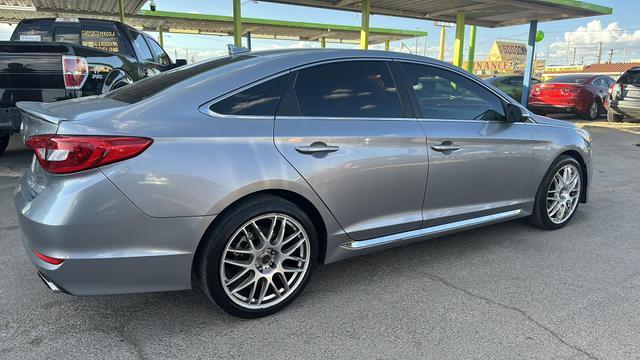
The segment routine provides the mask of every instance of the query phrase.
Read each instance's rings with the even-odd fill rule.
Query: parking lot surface
[[[79,297],[51,293],[40,281],[23,248],[12,201],[13,187],[32,156],[15,144],[0,160],[0,358],[120,358],[222,358],[271,359],[298,358],[428,358],[625,359],[638,358],[640,349],[640,125],[613,128],[605,123],[582,123],[594,135],[594,177],[588,205],[582,204],[570,225],[556,232],[538,230],[519,220],[482,228],[317,268],[309,286],[294,304],[274,316],[256,320],[242,320],[226,315],[198,291],[95,297]]]

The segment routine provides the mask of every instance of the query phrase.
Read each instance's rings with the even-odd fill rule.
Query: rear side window
[[[136,52],[140,58],[140,60],[151,61],[149,62],[154,62],[154,59],[150,50],[142,34],[138,32],[134,31],[130,31],[133,40],[133,44],[136,50]]]
[[[284,75],[261,83],[230,96],[211,106],[209,109],[218,114],[229,115],[271,116],[275,115],[288,75]]]
[[[135,103],[152,96],[170,87],[188,79],[222,66],[252,58],[254,57],[250,55],[238,55],[240,56],[227,57],[206,61],[199,62],[194,64],[180,67],[139,81],[108,93],[104,97],[128,103]]]
[[[380,61],[347,61],[343,62],[326,64],[300,70],[294,82],[292,95],[297,100],[298,114],[281,114],[284,115],[294,115],[328,117],[353,117],[396,118],[403,117],[403,111],[397,87],[386,62]]]
[[[619,78],[618,83],[624,84],[639,85],[640,85],[640,69],[632,69],[634,70],[630,70],[625,73]]]
[[[67,26],[57,25],[54,27],[55,37],[55,42],[66,42],[75,44],[80,45],[80,39],[79,28],[76,26]]]
[[[415,95],[423,117],[433,119],[480,120],[487,120],[504,121],[506,117],[502,101],[494,94],[477,83],[451,71],[431,66],[415,64],[403,63],[402,66],[406,72],[411,90]]]
[[[53,41],[52,32],[52,28],[53,20],[40,20],[38,21],[34,21],[22,22],[15,30],[11,39],[13,41],[21,41],[44,42],[49,42]]]
[[[113,24],[103,23],[99,23],[83,21],[81,29],[81,37],[82,45],[100,50],[130,55],[129,49],[123,45],[123,42],[119,36]]]

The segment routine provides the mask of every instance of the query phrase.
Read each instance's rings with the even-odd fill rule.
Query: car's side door
[[[422,221],[421,212],[427,174],[427,155],[425,134],[412,114],[404,111],[411,108],[405,95],[401,95],[387,61],[370,59],[353,59],[314,65],[293,71],[279,107],[275,122],[274,137],[277,148],[309,184],[324,202],[350,237],[356,241],[418,229]]]
[[[532,163],[532,140],[527,125],[521,122],[511,123],[506,120],[506,101],[480,82],[455,70],[430,64],[400,62],[418,114],[418,118],[426,133],[429,156],[429,174],[423,210],[424,227],[498,214],[515,215],[522,209],[530,209],[534,199],[526,194]],[[430,85],[447,83],[448,91],[436,90]]]

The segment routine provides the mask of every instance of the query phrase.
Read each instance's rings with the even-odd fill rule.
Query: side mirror
[[[176,59],[174,65],[174,67],[178,67],[182,66],[187,65],[187,60],[185,59]]]
[[[518,122],[524,122],[528,120],[529,118],[529,114],[524,112],[522,108],[520,106],[513,104],[508,104],[507,122],[513,123]]]

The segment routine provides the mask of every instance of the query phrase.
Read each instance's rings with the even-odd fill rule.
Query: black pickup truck
[[[69,18],[26,19],[19,23],[11,37],[11,41],[0,42],[0,155],[6,149],[10,135],[20,131],[20,114],[15,105],[17,101],[36,101],[49,102],[78,97],[102,94],[149,76],[186,64],[186,60],[178,60],[174,63],[158,43],[148,35],[122,23],[106,20]]]

